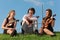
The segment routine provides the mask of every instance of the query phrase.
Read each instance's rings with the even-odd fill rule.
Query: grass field
[[[30,34],[24,35],[20,34],[14,37],[12,37],[9,35],[4,34],[0,34],[0,40],[60,40],[60,32],[56,32],[56,36],[52,37],[48,35],[44,35],[40,36],[42,35],[38,36],[40,35]]]

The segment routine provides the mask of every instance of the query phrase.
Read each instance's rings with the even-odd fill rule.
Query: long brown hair
[[[14,12],[15,12],[15,10],[11,10],[8,14],[7,18],[9,18],[11,13]]]
[[[45,10],[49,12],[49,15],[51,18],[52,14],[52,10],[51,9],[47,9]]]

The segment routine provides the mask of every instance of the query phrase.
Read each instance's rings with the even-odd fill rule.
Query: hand
[[[51,24],[52,20],[53,19],[47,19],[46,23],[45,24],[46,29],[47,28],[50,22]]]

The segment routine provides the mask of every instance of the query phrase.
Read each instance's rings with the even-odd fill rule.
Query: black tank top
[[[11,26],[8,26],[8,28],[14,28],[14,23],[13,21]],[[7,21],[5,25],[5,26],[9,23],[9,19],[7,17],[6,20]],[[15,20],[15,18],[12,19]]]

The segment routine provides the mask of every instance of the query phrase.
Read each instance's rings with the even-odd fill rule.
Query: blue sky
[[[36,11],[35,16],[37,15],[41,17],[38,19],[38,22],[41,23],[42,19],[42,3],[43,5],[43,14],[45,17],[45,10],[49,8],[52,9],[54,15],[56,13],[57,16],[55,17],[56,19],[54,29],[54,31],[60,31],[60,24],[59,26],[60,22],[60,17],[59,19],[60,15],[59,16],[60,12],[60,7],[59,9],[60,5],[60,1],[58,0],[0,0],[0,33],[3,33],[3,29],[1,28],[3,20],[6,18],[10,10],[15,10],[16,11],[16,15],[15,18],[20,20],[21,21],[24,14],[26,14],[28,9],[31,7],[34,7]],[[21,32],[21,27],[20,22],[18,22],[16,28],[18,32]],[[41,26],[41,24],[38,24],[38,28],[42,27]]]

